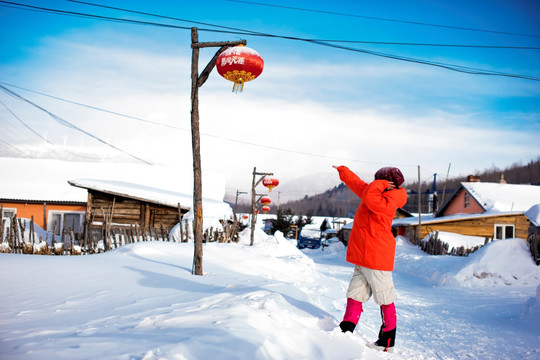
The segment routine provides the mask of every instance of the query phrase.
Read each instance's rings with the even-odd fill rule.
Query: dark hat
[[[378,180],[382,179],[393,182],[395,184],[396,188],[400,186],[404,181],[404,177],[402,173],[398,168],[394,167],[384,167],[380,169],[375,173],[375,179]]]

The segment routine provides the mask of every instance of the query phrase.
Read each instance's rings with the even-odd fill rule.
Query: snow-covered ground
[[[249,246],[249,229],[245,230],[238,244],[209,243],[204,245],[204,276],[191,275],[193,244],[154,242],[132,244],[107,253],[83,256],[48,256],[0,254],[0,359],[348,359],[540,359],[540,268],[534,265],[523,240],[513,239],[492,242],[469,257],[429,256],[399,237],[394,277],[399,297],[396,303],[398,314],[398,327],[395,354],[385,354],[365,347],[366,341],[374,341],[380,325],[379,309],[372,300],[368,301],[355,334],[342,334],[337,327],[345,308],[345,293],[353,267],[344,261],[345,250],[339,242],[320,250],[299,250],[279,233],[273,238],[257,230],[254,247]]]

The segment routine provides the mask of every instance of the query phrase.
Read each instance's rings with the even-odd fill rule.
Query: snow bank
[[[5,359],[27,359],[54,360],[83,358],[104,360],[129,359],[257,359],[353,359],[372,360],[389,357],[366,347],[365,342],[375,340],[380,323],[379,307],[372,301],[367,302],[361,321],[354,334],[343,334],[337,326],[345,307],[345,296],[352,269],[344,260],[344,249],[337,244],[324,250],[300,250],[279,231],[272,237],[257,228],[253,247],[249,245],[250,229],[243,231],[239,243],[204,243],[204,276],[192,276],[193,244],[165,242],[144,242],[131,244],[102,254],[82,256],[28,256],[13,254],[0,254],[0,273],[10,275],[0,277],[0,320],[0,358]],[[439,272],[434,280],[450,279],[468,266],[477,265],[472,271],[503,271],[508,263],[489,265],[491,255],[497,263],[505,253],[512,262],[525,262],[528,258],[516,241],[499,241],[485,246],[489,253],[471,257],[429,256],[399,237],[395,274],[401,284],[412,285],[406,290],[401,287],[399,311],[401,331],[394,359],[538,359],[537,334],[538,297],[527,299],[537,289],[537,284],[525,288],[527,296],[495,288],[487,297],[484,291],[462,287],[434,287],[417,278]],[[532,270],[533,265],[514,272],[520,278]],[[415,277],[403,276],[402,271],[412,272]],[[489,281],[472,277],[472,281]]]
[[[233,218],[233,211],[229,204],[211,199],[204,199],[202,208],[203,214],[203,231],[210,228],[224,230],[221,221],[225,220],[226,221]],[[186,229],[186,223],[190,225],[187,228],[189,232],[189,238],[193,239],[193,228],[192,224],[194,220],[194,208],[191,208],[183,217],[184,225],[184,229]],[[181,242],[180,229],[180,225],[178,222],[171,230],[169,234],[170,238],[176,242]]]
[[[537,284],[540,280],[540,268],[535,265],[532,259],[527,243],[521,239],[507,239],[503,240],[494,241],[480,249],[469,257],[469,262],[453,277],[456,281],[464,286],[474,287],[496,285],[526,285]]]
[[[510,239],[493,241],[467,257],[441,256],[432,256],[428,255],[402,237],[397,237],[396,269],[406,274],[422,278],[438,285],[442,285],[447,283],[464,287],[483,287],[506,286],[510,285],[527,287],[536,286],[540,280],[540,268],[534,264],[526,242],[521,239]]]
[[[536,289],[536,296],[528,299],[523,305],[521,313],[521,319],[530,324],[536,326],[540,331],[540,284]]]

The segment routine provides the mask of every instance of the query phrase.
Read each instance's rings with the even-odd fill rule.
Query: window
[[[466,192],[465,191],[464,198],[464,208],[469,208],[470,206],[470,194]]]
[[[15,208],[3,208],[1,219],[9,219],[16,215],[17,211],[17,209]]]
[[[84,212],[71,212],[49,211],[49,217],[48,230],[53,231],[56,222],[56,235],[61,235],[63,229],[71,229],[76,233],[80,233],[83,228],[84,216]]]
[[[495,224],[494,237],[494,239],[498,239],[498,240],[502,239],[513,238],[515,237],[515,229],[514,225],[502,224]]]

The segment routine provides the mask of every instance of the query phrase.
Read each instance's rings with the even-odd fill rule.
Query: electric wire
[[[151,163],[143,159],[125,151],[113,145],[93,134],[87,131],[80,128],[66,120],[65,120],[49,111],[16,93],[2,85],[0,85],[0,89],[7,93],[15,98],[25,102],[33,106],[49,115],[52,119],[65,126],[76,130],[112,148],[148,165],[152,165]]]
[[[262,36],[272,38],[278,38],[306,42],[319,45],[353,52],[362,53],[385,58],[419,64],[437,67],[458,72],[475,75],[498,76],[502,77],[515,78],[536,81],[540,81],[540,77],[494,71],[444,63],[378,52],[363,49],[359,49],[327,42],[296,37],[276,35],[249,31],[238,31],[210,29],[197,29],[201,31],[224,33],[251,36]],[[67,15],[73,15],[102,20],[136,24],[141,25],[154,26],[187,30],[192,28],[181,26],[144,21],[115,18],[97,15],[61,10],[44,8],[23,4],[0,0],[0,4],[4,3],[41,10],[53,13]]]
[[[380,162],[366,161],[355,159],[336,157],[320,154],[289,149],[268,145],[255,143],[238,139],[234,139],[218,135],[201,132],[201,136],[209,137],[235,143],[261,148],[271,150],[284,152],[288,153],[332,160],[371,164],[384,165],[385,163]],[[61,101],[88,108],[94,110],[107,113],[118,116],[137,121],[181,131],[189,132],[191,129],[170,125],[148,120],[133,116],[124,114],[77,102],[25,88],[0,81],[0,87],[5,89],[4,85],[17,88],[26,91],[34,93]],[[407,164],[402,164],[399,166],[406,166],[411,167],[417,165]]]
[[[492,49],[511,49],[534,50],[539,50],[540,47],[534,46],[512,46],[490,45],[455,44],[418,43],[389,42],[377,41],[353,40],[342,40],[320,39],[303,39],[309,41],[336,42],[341,43],[359,43],[364,44],[387,45],[416,46],[439,47],[477,48]],[[263,33],[237,28],[218,25],[173,17],[151,13],[115,7],[76,0],[68,0],[66,1],[104,8],[137,14],[191,23],[214,27],[236,31],[240,31],[255,35],[269,35]]]
[[[34,134],[49,144],[54,145],[53,143],[52,143],[40,134],[37,132],[21,119],[2,101],[0,99],[0,104],[4,106],[10,114],[22,124],[29,130]]]
[[[19,156],[24,157],[26,154],[16,147],[15,147],[9,143],[1,139],[0,140],[0,148],[4,147],[7,150],[9,154],[10,152],[18,155]]]
[[[303,39],[309,41],[336,42],[341,43],[359,43],[364,44],[387,45],[416,46],[439,47],[479,48],[490,49],[511,49],[534,50],[539,50],[540,47],[536,46],[512,46],[490,45],[457,44],[418,43],[402,42],[367,41],[361,40],[318,39],[315,38],[311,39]],[[115,10],[136,14],[172,20],[179,21],[225,29],[244,32],[255,35],[270,35],[264,33],[232,27],[217,25],[209,23],[196,21],[146,12],[116,7],[77,0],[67,0],[67,1],[91,6]]]
[[[360,18],[383,21],[401,23],[424,26],[436,27],[470,31],[491,33],[517,36],[536,37],[540,37],[540,35],[521,33],[507,32],[503,31],[489,30],[474,28],[445,25],[422,22],[402,20],[368,16],[354,14],[350,14],[328,11],[295,7],[271,4],[257,2],[238,0],[226,0],[231,2],[262,6],[280,8],[299,11],[318,13],[342,16],[349,17]]]

